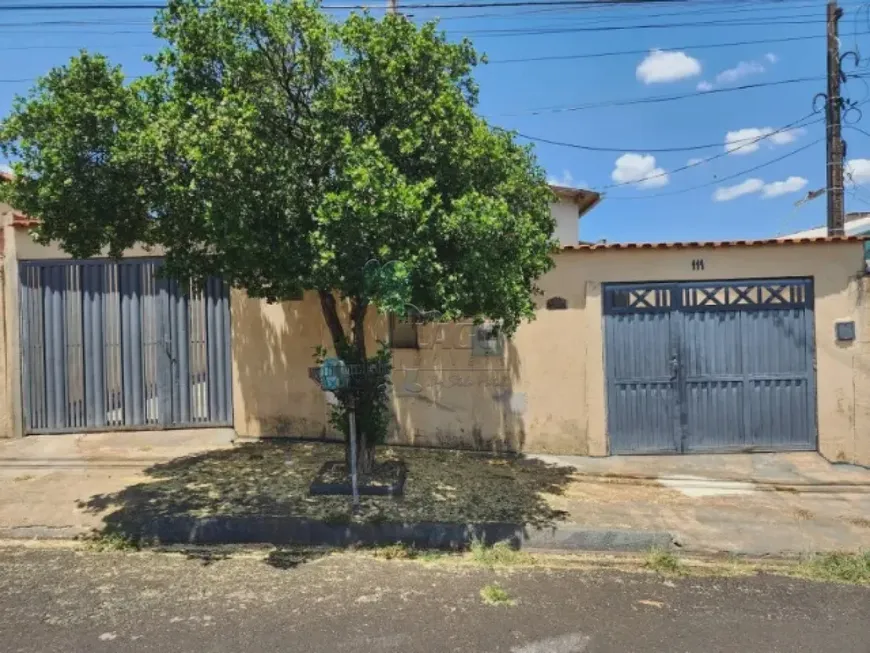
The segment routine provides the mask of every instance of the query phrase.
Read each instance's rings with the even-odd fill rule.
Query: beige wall
[[[858,344],[855,348],[853,358],[854,402],[855,410],[854,445],[855,451],[854,460],[870,466],[870,277],[865,277],[861,282],[859,297],[860,302]]]
[[[7,293],[4,267],[0,266],[0,438],[10,437],[14,435],[13,427],[11,397],[9,395],[9,389],[11,378],[7,371],[7,328],[5,302],[5,297]],[[0,228],[0,261],[6,256],[2,245],[5,241],[3,230]]]
[[[582,250],[561,252],[555,268],[541,280],[545,300],[556,295],[567,299],[568,310],[539,310],[536,321],[522,326],[499,357],[471,356],[471,325],[431,325],[420,329],[420,349],[394,351],[393,442],[602,455],[607,453],[602,332],[601,283],[609,281],[649,281],[804,276],[814,277],[816,294],[817,392],[820,451],[830,459],[870,463],[870,279],[860,279],[864,256],[861,243],[837,243],[650,250]],[[315,295],[308,293],[303,301],[270,305],[233,290],[232,300],[234,417],[240,435],[290,434],[300,436],[334,435],[329,427],[327,398],[307,376],[315,345],[331,346]],[[35,245],[26,229],[11,226],[11,209],[0,204],[0,222],[3,226],[4,258],[0,276],[0,367],[0,437],[21,434],[20,359],[18,345],[17,260],[68,258],[59,248]],[[859,339],[853,344],[837,344],[832,333],[837,319],[856,319]],[[387,336],[386,320],[373,312],[369,327],[370,348]],[[139,248],[124,253],[130,257],[161,254]],[[704,258],[704,271],[693,271],[691,262]]]
[[[0,229],[3,243],[2,260],[2,278],[0,304],[0,374],[0,437],[20,436],[22,432],[20,416],[20,369],[18,351],[18,317],[17,302],[18,294],[15,290],[18,286],[15,239],[15,230],[11,225],[14,211],[7,205],[0,202]]]
[[[394,408],[396,417],[390,440],[406,443],[602,455],[607,454],[602,326],[601,283],[609,281],[652,281],[804,276],[814,277],[817,354],[818,420],[821,452],[830,459],[870,463],[870,284],[858,278],[864,263],[861,243],[837,243],[651,250],[579,250],[560,253],[556,267],[541,280],[544,297],[560,296],[567,300],[568,310],[539,310],[536,321],[522,326],[499,358],[471,356],[469,325],[434,325],[420,329],[420,350],[394,350]],[[333,435],[327,425],[328,406],[324,395],[306,376],[315,344],[330,345],[315,296],[307,295],[303,301],[269,305],[235,292],[232,297],[235,425],[241,435],[289,434],[303,437]],[[858,320],[858,342],[840,345],[834,341],[834,322],[840,319]],[[386,338],[385,319],[377,317],[369,336]],[[692,271],[692,259],[704,258],[704,271]]]
[[[15,254],[18,260],[37,260],[68,259],[73,258],[63,250],[54,241],[48,245],[41,245],[35,242],[27,228],[19,227],[10,227],[9,231],[12,235],[10,239],[15,249]],[[148,248],[138,245],[123,251],[122,257],[127,258],[162,256],[164,250],[160,247]],[[107,248],[99,255],[104,258],[108,256]]]

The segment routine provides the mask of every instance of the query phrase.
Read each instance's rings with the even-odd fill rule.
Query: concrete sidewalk
[[[822,551],[870,549],[870,469],[830,463],[816,453],[748,454],[590,458],[573,456],[532,456],[550,464],[572,466],[577,472],[563,493],[549,498],[551,505],[566,512],[570,522],[588,527],[670,532],[681,546],[694,551],[766,555],[797,554]]]
[[[701,456],[584,458],[559,456],[537,456],[543,461],[576,470],[568,483],[543,498],[567,517],[554,533],[541,532],[528,543],[613,542],[639,533],[670,534],[683,548],[698,551],[780,555],[822,551],[870,549],[870,470],[829,463],[814,453]],[[145,471],[154,464],[205,451],[232,447],[233,433],[230,429],[138,432],[73,436],[43,436],[0,442],[0,538],[74,537],[102,527],[104,513],[82,510],[79,505],[95,496],[111,494],[128,487],[153,480]]]
[[[78,509],[77,502],[98,494],[111,493],[147,480],[146,469],[155,464],[204,451],[231,447],[234,436],[233,429],[204,429],[198,430],[147,431],[64,435],[30,436],[22,439],[0,440],[0,537],[74,537],[102,527],[101,515]]]
[[[816,491],[820,488],[870,490],[870,468],[842,463],[831,463],[815,452],[788,453],[720,454],[662,455],[591,457],[530,454],[530,457],[552,464],[572,466],[580,477],[634,480],[669,481],[701,481],[711,483],[719,482],[732,483],[749,483],[757,490],[768,489],[807,491]]]

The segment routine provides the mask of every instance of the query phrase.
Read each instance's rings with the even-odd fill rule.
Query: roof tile
[[[657,243],[579,243],[575,245],[562,246],[564,250],[581,250],[585,251],[604,250],[659,249],[710,248],[716,248],[741,246],[758,246],[821,243],[861,242],[867,240],[867,236],[835,236],[792,238],[776,238],[749,240],[669,242]]]

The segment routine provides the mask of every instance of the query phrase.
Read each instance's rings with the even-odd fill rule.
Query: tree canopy
[[[403,303],[438,310],[444,318],[496,319],[508,333],[532,313],[536,279],[552,266],[553,224],[548,205],[552,197],[531,151],[474,113],[479,91],[471,75],[480,58],[469,42],[450,43],[433,22],[420,26],[398,15],[387,15],[382,21],[360,13],[338,23],[326,16],[314,2],[299,0],[171,0],[155,19],[155,32],[167,45],[152,57],[155,73],[131,81],[104,56],[84,52],[40,79],[27,97],[19,98],[0,131],[0,143],[17,176],[4,190],[6,201],[40,220],[38,238],[57,241],[75,257],[95,256],[106,247],[113,256],[137,242],[163,246],[168,274],[195,279],[215,274],[252,295],[275,301],[296,297],[304,290],[319,290],[333,338],[346,337],[331,319],[336,299],[350,299],[361,324],[368,304],[400,310]],[[370,276],[372,260],[381,275]]]
[[[316,290],[337,353],[348,362],[367,362],[364,323],[370,305],[404,314],[407,305],[439,313],[442,319],[491,319],[509,333],[533,313],[536,279],[551,267],[554,223],[548,206],[553,197],[531,151],[474,113],[479,93],[471,73],[480,60],[470,42],[450,43],[433,22],[419,26],[396,14],[379,21],[364,13],[335,23],[310,0],[171,0],[155,19],[155,32],[167,45],[153,57],[154,73],[131,81],[102,55],[84,52],[40,79],[27,97],[19,98],[0,129],[0,148],[14,163],[15,179],[2,187],[5,201],[41,221],[35,231],[41,241],[56,241],[74,257],[117,256],[136,243],[162,246],[167,275],[196,282],[215,275],[250,295],[276,301],[297,298],[304,290]],[[361,470],[371,469],[375,443],[383,439],[389,417],[387,387],[382,371],[353,393],[339,392],[332,422],[349,437],[348,407],[355,409]],[[339,318],[338,301],[349,301],[349,329]],[[373,360],[386,363],[390,353],[382,349]]]

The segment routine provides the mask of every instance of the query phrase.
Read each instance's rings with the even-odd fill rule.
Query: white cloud
[[[779,58],[776,54],[769,52],[764,55],[765,58],[769,63],[774,64],[778,62]]]
[[[548,176],[547,183],[552,185],[570,187],[575,187],[575,181],[572,174],[569,170],[564,169],[561,176]]]
[[[778,145],[785,145],[794,142],[797,138],[805,133],[805,129],[801,128],[795,128],[793,129],[779,131],[776,133],[771,134],[768,140],[772,143]]]
[[[666,185],[669,181],[669,177],[663,168],[656,166],[656,160],[654,156],[634,153],[625,153],[616,160],[614,169],[611,176],[616,183],[633,183],[642,188],[656,188]]]
[[[730,153],[742,155],[748,154],[757,151],[760,146],[760,140],[774,131],[770,128],[745,128],[727,132],[725,138],[725,150]]]
[[[762,190],[762,197],[766,199],[773,198],[786,194],[800,191],[808,184],[808,180],[798,176],[789,176],[786,180],[773,182],[765,184]]]
[[[734,67],[723,71],[718,74],[715,79],[718,84],[730,84],[750,75],[763,73],[765,69],[761,63],[754,61],[741,61]]]
[[[769,145],[785,145],[793,142],[806,131],[802,128],[779,131],[769,127],[761,128],[746,128],[727,132],[725,138],[725,151],[732,154],[739,155],[749,154],[758,150],[763,142]]]
[[[720,202],[730,201],[745,195],[758,192],[764,187],[764,182],[760,179],[754,178],[750,178],[738,184],[731,186],[720,187],[716,189],[713,195],[713,201]]]
[[[679,51],[671,51],[653,50],[638,66],[636,70],[636,78],[646,84],[666,82],[671,82],[695,76],[701,73],[701,65],[698,60]]]
[[[712,84],[705,80],[699,81],[696,87],[697,91],[702,92],[708,92],[714,88]]]
[[[845,167],[845,173],[847,181],[859,184],[870,182],[870,159],[851,159],[846,162]]]
[[[690,158],[687,162],[686,166],[696,166],[702,164],[705,160],[706,159],[700,158]]]

